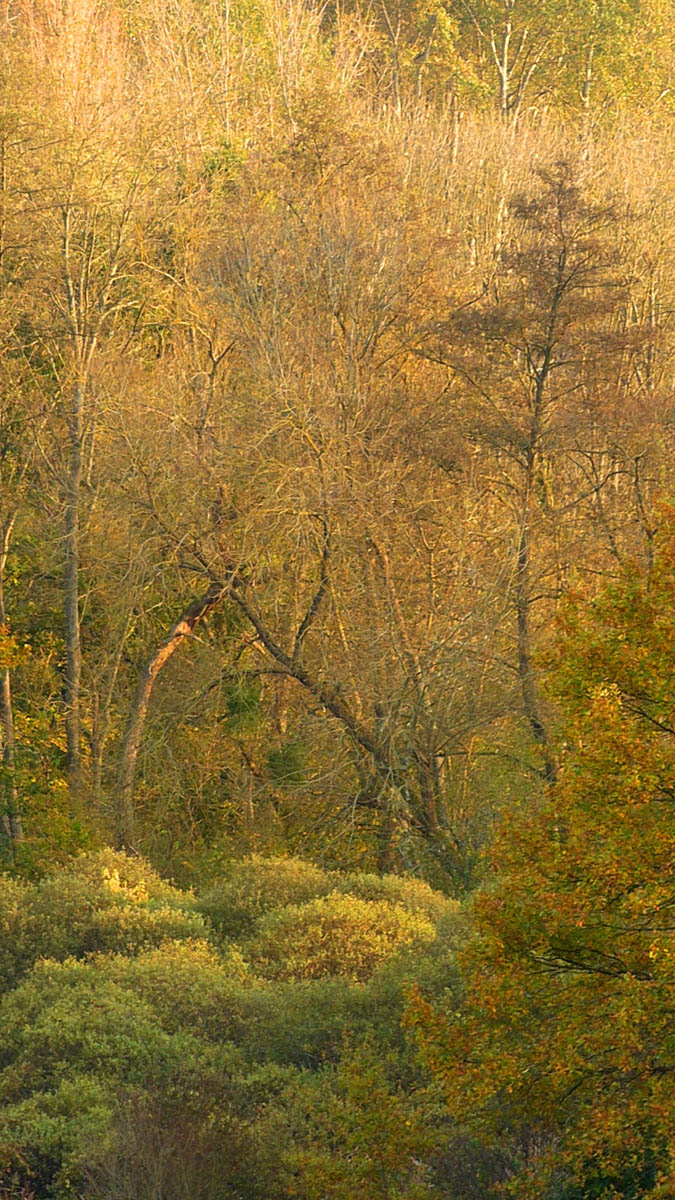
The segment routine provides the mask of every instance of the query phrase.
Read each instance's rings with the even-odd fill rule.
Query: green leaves
[[[261,690],[260,680],[254,676],[248,676],[242,675],[224,689],[225,728],[229,734],[236,735],[242,734],[255,729],[261,720]]]
[[[367,901],[334,893],[328,896],[273,912],[260,923],[257,935],[246,948],[261,975],[274,979],[313,979],[334,976],[360,981],[368,979],[378,965],[406,946],[430,944],[435,938],[435,928],[426,918],[408,913],[400,906],[381,901]]]
[[[431,1143],[427,1132],[428,1102],[418,1087],[418,1071],[399,1028],[403,987],[413,976],[448,983],[447,940],[436,930],[457,907],[417,880],[338,874],[298,860],[254,858],[231,864],[221,886],[200,902],[167,884],[140,858],[106,851],[84,856],[36,885],[0,879],[0,964],[6,989],[0,1004],[0,1184],[55,1197],[87,1196],[87,1200],[136,1200],[155,1189],[177,1200],[266,1200],[270,1195],[314,1198],[322,1179],[334,1178],[337,1195],[398,1196],[423,1200],[429,1170],[417,1160]],[[369,1040],[369,1048],[352,1057],[350,1044]],[[336,1157],[333,1148],[340,1137],[346,1153]],[[223,943],[235,931],[242,945]],[[434,1121],[443,1120],[436,1101]]]
[[[157,945],[166,939],[199,938],[205,935],[206,927],[202,918],[192,910],[192,899],[166,884],[142,861],[109,850],[84,856],[37,885],[19,884],[0,876],[0,930],[7,931],[4,946],[4,971],[0,986],[8,988],[44,955],[60,960],[100,952],[134,953],[143,948]]]
[[[305,752],[301,743],[295,741],[286,743],[269,752],[267,762],[268,770],[275,783],[282,788],[290,788],[302,786],[306,781]]]

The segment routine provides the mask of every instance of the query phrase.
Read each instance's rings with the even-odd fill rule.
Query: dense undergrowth
[[[453,952],[463,924],[458,906],[418,880],[327,872],[296,859],[250,859],[235,865],[204,897],[183,892],[163,882],[145,861],[110,850],[82,857],[35,885],[4,878],[0,892],[3,997],[0,1096],[3,1115],[0,1162],[7,1195],[121,1197],[320,1196],[329,1185],[335,1195],[379,1196],[394,1187],[416,1196],[433,1167],[415,1166],[416,1156],[441,1136],[442,1106],[401,1027],[406,985],[421,980],[436,994],[458,985]],[[371,1162],[372,1131],[379,1148]]]

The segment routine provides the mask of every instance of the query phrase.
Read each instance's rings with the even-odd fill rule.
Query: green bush
[[[307,1074],[286,1095],[288,1125],[292,1135],[282,1159],[281,1182],[297,1200],[380,1200],[431,1200],[439,1195],[425,1161],[440,1142],[439,1129],[442,1119],[442,1106],[424,1093],[406,1092],[398,1083],[395,1063],[388,1063],[367,1042],[357,1051],[346,1052],[340,1064],[315,1076]]]
[[[400,1070],[419,1074],[420,1064],[417,1046],[410,1034],[402,1025],[411,988],[415,985],[430,995],[453,995],[457,1007],[461,1000],[461,979],[454,951],[444,939],[438,938],[421,949],[414,947],[407,948],[378,967],[364,989],[362,1022],[374,1045],[379,1046],[383,1052],[395,1052],[399,1057]]]
[[[140,1085],[147,1077],[162,1078],[172,1060],[172,1038],[161,1028],[150,1005],[113,981],[91,964],[70,960],[65,963],[41,961],[21,984],[5,996],[0,1004],[0,1025],[3,1035],[0,1051],[0,1101],[18,1102],[37,1090],[50,1090],[74,1074],[94,1075],[106,1080],[116,1079]]]
[[[357,1028],[366,1029],[371,1013],[364,1014],[363,988],[338,977],[297,982],[262,980],[247,970],[237,950],[221,956],[205,942],[166,943],[132,958],[119,955],[95,957],[88,962],[104,976],[151,1006],[160,1027],[170,1033],[188,1030],[201,1038],[217,1043],[229,1041],[240,1047],[250,1062],[315,1068],[338,1057],[345,1035]]]
[[[335,892],[328,896],[316,899],[302,905],[291,905],[273,912],[260,921],[257,936],[245,945],[245,952],[259,974],[271,979],[304,980],[335,976],[357,981],[367,980],[378,965],[406,946],[422,946],[433,941],[436,929],[426,917],[408,912],[401,906],[382,901],[368,901]]]
[[[236,1080],[244,1073],[243,1055],[230,1045],[214,1046],[201,1041],[189,1027],[173,1033],[163,1028],[151,1004],[110,977],[108,960],[100,958],[84,962],[39,962],[28,977],[0,1002],[0,1026],[4,1032],[0,1049],[0,1104],[4,1113],[0,1138],[0,1183],[15,1176],[39,1194],[71,1195],[68,1182],[79,1178],[109,1146],[113,1122],[130,1102],[151,1109],[160,1097],[178,1111],[187,1110],[196,1096],[203,1112],[207,1100],[212,1110],[226,1114],[238,1104]]]
[[[251,1019],[249,994],[252,990],[248,969],[241,956],[235,949],[222,956],[210,945],[203,941],[164,942],[160,947],[143,951],[134,957],[119,955],[109,957],[99,956],[91,960],[92,966],[107,979],[128,990],[151,1007],[159,1025],[170,1034],[188,1030],[199,1036],[215,1042],[246,1041]]]
[[[72,1196],[71,1183],[76,1180],[91,1146],[104,1146],[108,1138],[114,1112],[114,1099],[108,1086],[101,1080],[88,1078],[82,1074],[73,1079],[64,1080],[50,1091],[39,1092],[13,1104],[3,1105],[0,1129],[0,1195],[9,1200],[23,1200],[35,1196]]]
[[[107,847],[100,850],[81,855],[59,871],[55,878],[71,874],[88,883],[95,889],[105,883],[138,902],[145,901],[178,905],[187,903],[190,898],[162,879],[146,859]]]
[[[250,1062],[315,1068],[338,1057],[345,1035],[368,1027],[371,1015],[361,987],[339,977],[296,982],[260,979],[247,969],[237,950],[221,956],[205,942],[166,943],[132,958],[120,955],[95,957],[87,961],[94,969],[150,1006],[160,1027],[171,1034],[185,1030],[217,1044],[227,1041],[239,1046]],[[402,1003],[396,1009],[398,1022]]]
[[[382,876],[369,873],[351,873],[342,877],[335,886],[338,891],[369,901],[385,901],[400,905],[409,912],[421,914],[435,923],[458,911],[458,903],[432,888],[425,882],[416,878],[388,874]]]
[[[304,1194],[329,1182],[332,1129],[324,1147],[300,1134],[301,1155],[293,1160],[293,1124],[299,1110],[293,1096],[311,1096],[339,1067],[348,1047],[369,1041],[375,1054],[394,1057],[397,1087],[419,1087],[420,1071],[400,1024],[405,986],[415,979],[435,992],[456,984],[452,967],[457,907],[414,879],[330,873],[298,860],[253,858],[231,865],[223,882],[200,902],[170,886],[140,859],[108,851],[85,855],[34,885],[0,877],[0,961],[6,993],[0,1000],[0,1196],[36,1195],[54,1200],[146,1200],[159,1193],[164,1200],[256,1200]],[[221,933],[244,932],[241,946],[210,941],[210,914]],[[296,1192],[291,1171],[284,1186],[283,1154],[301,1170],[303,1192]],[[338,1170],[346,1188],[362,1183],[343,1163]],[[346,1108],[349,1121],[361,1121],[359,1100]],[[338,1089],[330,1120],[338,1116],[346,1096]],[[405,1110],[393,1092],[392,1113]],[[311,1166],[316,1152],[322,1156],[322,1168]],[[367,1145],[369,1115],[360,1137]]]
[[[264,981],[250,988],[242,999],[247,1016],[240,1043],[249,1058],[258,1061],[315,1069],[338,1058],[346,1036],[365,1027],[363,987],[341,978],[326,978],[300,981]]]
[[[28,938],[29,910],[35,894],[35,887],[5,875],[0,875],[0,993],[10,987],[21,970],[21,966],[26,956],[26,946]]]
[[[242,1023],[236,1039],[249,1057],[281,1064],[290,1064],[315,1070],[340,1059],[346,1043],[360,1042],[367,1037],[384,1052],[397,1054],[400,1071],[412,1077],[419,1074],[418,1052],[414,1040],[402,1025],[409,989],[415,983],[431,996],[451,992],[460,1002],[461,982],[454,952],[447,943],[437,938],[421,947],[418,943],[398,949],[394,955],[379,963],[365,983],[335,975],[316,979],[256,981],[240,997]]]
[[[17,885],[3,878],[0,894],[0,930],[8,929],[6,944],[0,952],[3,956],[3,987],[8,988],[43,956],[59,960],[107,951],[131,954],[148,947],[157,946],[167,939],[205,938],[207,927],[202,917],[194,911],[192,898],[164,883],[143,860],[107,850],[96,854],[83,856],[35,886]]]
[[[311,863],[295,858],[267,858],[260,856],[252,856],[247,859],[229,864],[225,876],[196,902],[197,910],[209,918],[215,929],[225,938],[238,938],[252,934],[260,918],[271,910],[294,903],[301,903],[326,894],[333,890],[335,884],[332,876]]]

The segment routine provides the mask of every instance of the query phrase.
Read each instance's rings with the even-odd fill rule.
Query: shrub
[[[458,902],[435,890],[422,880],[415,878],[388,874],[383,876],[367,873],[351,873],[341,878],[335,886],[338,891],[369,901],[387,901],[394,904],[398,904],[408,911],[421,914],[435,923],[459,910]]]
[[[35,893],[34,887],[5,875],[0,875],[0,993],[10,987],[20,971],[25,955],[30,906]]]
[[[367,980],[378,965],[406,946],[429,944],[435,938],[435,929],[426,917],[408,912],[401,906],[382,901],[368,901],[334,892],[330,896],[315,899],[303,905],[292,905],[271,913],[260,922],[258,935],[244,948],[260,974],[271,979],[303,980],[337,976],[356,981]]]
[[[61,870],[56,877],[72,874],[96,888],[103,882],[136,901],[164,902],[177,905],[188,903],[190,898],[162,879],[146,859],[107,847],[101,850],[81,855]]]
[[[50,1090],[75,1073],[142,1084],[147,1077],[162,1077],[171,1058],[171,1039],[158,1023],[150,1005],[117,984],[89,964],[71,960],[65,963],[41,962],[21,984],[5,997],[0,1005],[0,1025],[3,1030],[0,1064],[4,1069],[0,1081],[0,1099],[9,1102],[18,1101],[38,1090]]]
[[[164,883],[145,861],[107,850],[96,854],[86,855],[34,886],[16,885],[4,879],[0,891],[0,918],[13,933],[11,945],[5,952],[5,987],[10,986],[42,956],[62,960],[70,956],[81,957],[98,950],[131,954],[169,939],[202,938],[208,933],[203,917],[193,911],[193,899]]]
[[[316,1076],[306,1074],[287,1095],[287,1120],[293,1136],[283,1156],[281,1178],[293,1196],[301,1200],[356,1200],[390,1200],[395,1196],[411,1200],[430,1200],[436,1195],[425,1160],[440,1141],[439,1130],[443,1115],[428,1095],[405,1092],[398,1083],[381,1055],[366,1042],[358,1051],[346,1053],[339,1065]]]
[[[342,978],[326,978],[301,981],[264,981],[250,988],[242,999],[246,1007],[247,1019],[242,1029],[242,1047],[249,1057],[259,1061],[315,1069],[338,1058],[346,1035],[365,1027],[363,989]]]
[[[91,963],[105,978],[126,989],[151,1007],[160,1026],[170,1034],[188,1030],[199,1036],[217,1042],[245,1040],[250,1022],[250,1011],[248,969],[240,954],[235,949],[226,955],[219,955],[215,949],[204,941],[173,941],[145,951],[132,958],[122,955],[94,958]]]
[[[82,1160],[84,1145],[105,1145],[113,1115],[114,1103],[110,1089],[104,1082],[81,1075],[74,1079],[64,1080],[51,1091],[40,1092],[21,1101],[3,1106],[3,1118],[0,1130],[0,1194],[4,1200],[31,1200],[36,1196],[72,1195],[70,1188],[71,1178],[78,1174],[77,1162]]]
[[[134,1097],[117,1111],[104,1148],[93,1146],[90,1159],[83,1172],[88,1200],[142,1200],[160,1196],[164,1200],[265,1200],[277,1195],[281,1150],[289,1135],[272,1109],[270,1122],[266,1112],[279,1093],[291,1085],[294,1073],[274,1067],[264,1067],[236,1078],[227,1089],[227,1102],[200,1087],[189,1093],[157,1093],[147,1097]]]
[[[403,1026],[408,997],[413,987],[418,987],[430,995],[451,995],[458,1006],[461,1001],[461,979],[454,948],[440,937],[421,949],[417,947],[406,948],[390,959],[380,964],[364,988],[363,1003],[363,1026],[375,1044],[384,1052],[394,1051],[399,1057],[400,1069],[419,1073],[420,1065],[418,1050],[409,1032]]]
[[[188,1109],[196,1096],[202,1111],[225,1113],[236,1103],[236,1079],[243,1072],[244,1059],[234,1047],[206,1045],[190,1031],[166,1032],[149,1002],[113,980],[103,967],[108,959],[85,962],[41,962],[0,1004],[0,1026],[4,1032],[0,1050],[0,1104],[4,1108],[0,1138],[0,1182],[15,1177],[41,1194],[71,1195],[70,1185],[109,1148],[113,1122],[129,1103],[151,1108],[161,1097],[177,1112]]]
[[[276,908],[304,902],[329,893],[335,886],[332,876],[313,864],[296,858],[265,858],[261,856],[252,856],[242,861],[231,863],[224,878],[196,901],[197,910],[209,918],[215,929],[225,938],[238,938],[250,935],[263,915]]]

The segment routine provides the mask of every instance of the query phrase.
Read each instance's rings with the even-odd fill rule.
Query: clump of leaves
[[[157,946],[167,939],[202,938],[207,937],[207,926],[202,916],[193,910],[192,898],[163,881],[144,860],[109,850],[81,857],[37,884],[15,884],[3,878],[0,888],[0,918],[11,935],[5,941],[3,985],[8,988],[39,959],[45,957],[62,960],[70,956],[78,958],[99,951],[134,953],[143,948]]]
[[[383,1060],[381,1053],[367,1043],[357,1051],[347,1052],[339,1064],[316,1075],[306,1074],[287,1095],[287,1118],[294,1135],[283,1157],[283,1174],[293,1196],[307,1200],[321,1200],[328,1195],[335,1200],[387,1200],[396,1195],[409,1200],[429,1200],[439,1192],[432,1186],[431,1174],[425,1161],[438,1143],[443,1116],[441,1098],[419,1089],[406,1090],[392,1077],[391,1064]]]
[[[302,745],[298,742],[289,742],[269,752],[267,762],[268,772],[275,783],[282,788],[290,788],[302,786],[306,781],[305,757]]]
[[[255,729],[260,720],[261,686],[258,678],[245,675],[241,675],[225,687],[224,694],[225,718],[224,724],[229,734],[241,734]]]
[[[423,946],[433,941],[436,935],[435,927],[426,917],[408,912],[401,906],[382,901],[366,901],[353,896],[333,893],[300,905],[292,905],[271,913],[259,923],[257,936],[245,945],[245,951],[258,972],[267,978],[304,980],[335,976],[362,982],[369,978],[377,966],[408,946]]]
[[[391,874],[379,875],[368,873],[350,873],[341,878],[335,889],[368,901],[384,901],[400,905],[408,911],[421,914],[435,923],[458,912],[459,904],[435,890],[424,880]]]
[[[242,1053],[230,1043],[209,1041],[199,1036],[204,1013],[197,994],[204,986],[212,1003],[223,999],[222,985],[227,979],[205,947],[188,950],[175,946],[150,954],[125,976],[122,961],[98,955],[86,962],[41,962],[1,1003],[0,1091],[3,1119],[0,1135],[0,1185],[8,1178],[40,1195],[103,1194],[104,1180],[116,1177],[114,1194],[131,1199],[142,1194],[153,1169],[163,1178],[162,1195],[198,1196],[203,1179],[219,1177],[219,1190],[206,1191],[206,1196],[222,1196],[225,1177],[247,1171],[255,1134],[251,1126],[263,1101],[259,1081],[247,1082],[248,1068]],[[136,1113],[137,1129],[124,1148],[122,1135],[129,1112]],[[279,1080],[267,1079],[270,1095],[288,1082],[288,1072],[277,1071]],[[170,994],[160,988],[172,966],[177,983]],[[183,1184],[183,1192],[172,1191],[172,1173]],[[153,1165],[146,1158],[153,1151],[161,1160]]]
[[[159,1025],[169,1033],[190,1030],[200,1037],[216,1042],[241,1041],[245,1038],[250,1021],[250,1005],[248,997],[255,981],[240,953],[234,948],[222,955],[204,940],[164,941],[160,946],[142,951],[132,957],[120,954],[109,956],[98,955],[90,960],[102,977],[128,990],[152,1008]]]
[[[234,938],[250,935],[260,918],[270,910],[293,903],[298,903],[327,894],[335,886],[331,875],[311,863],[295,858],[265,858],[261,856],[252,856],[241,861],[229,863],[222,878],[197,901],[197,910],[208,917],[215,928],[223,937]]]

